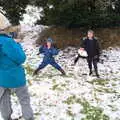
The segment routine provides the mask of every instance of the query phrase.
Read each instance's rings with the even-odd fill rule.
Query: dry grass
[[[87,30],[85,29],[73,29],[59,28],[53,27],[45,30],[41,33],[40,34],[40,35],[39,39],[35,42],[40,45],[42,40],[47,38],[48,37],[52,37],[54,40],[56,44],[59,48],[64,48],[68,46],[74,46],[78,47],[80,46],[80,42],[83,36],[84,38],[86,35]],[[94,30],[96,34],[96,35],[100,40],[102,47],[103,48],[105,49],[111,46],[120,46],[120,28],[108,28],[110,29],[106,28],[99,28],[101,29],[96,29]]]

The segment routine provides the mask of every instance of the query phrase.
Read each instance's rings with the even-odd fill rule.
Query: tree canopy
[[[25,9],[28,4],[34,5],[40,7],[44,8],[43,9],[41,13],[42,15],[41,20],[38,21],[37,24],[51,25],[69,27],[67,28],[84,27],[105,27],[118,26],[120,21],[120,1],[118,0],[0,0],[0,4],[6,12],[6,14],[10,20],[13,24],[17,24],[20,22],[18,21],[22,19],[22,14],[25,13]]]
[[[29,2],[29,0],[0,0],[0,5],[3,9],[5,12],[5,14],[13,25],[18,25],[20,20],[22,20],[22,16],[24,12],[25,14],[25,9],[27,5]]]
[[[36,0],[37,5],[43,7],[43,15],[40,21],[38,21],[38,23],[50,25],[62,26],[69,27],[102,27],[117,26],[119,25],[120,17],[120,1],[118,0],[59,0],[61,1],[53,0],[45,0],[44,3],[45,4],[37,4],[42,2],[39,1],[41,0]]]

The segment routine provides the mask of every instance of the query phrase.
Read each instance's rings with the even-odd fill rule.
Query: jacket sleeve
[[[85,49],[86,45],[86,38],[83,38],[81,41],[81,47]]]
[[[43,46],[40,46],[39,51],[39,53],[44,53]]]
[[[4,42],[3,46],[3,50],[2,48],[4,54],[10,59],[14,62],[19,65],[25,62],[26,58],[26,56],[20,44],[15,42],[12,38],[7,38],[9,39],[5,41],[7,42]]]
[[[101,53],[101,45],[99,41],[97,40],[99,39],[96,39],[96,43],[97,53],[99,56]]]

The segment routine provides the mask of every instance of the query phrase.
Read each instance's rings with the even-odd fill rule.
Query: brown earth
[[[40,42],[48,37],[50,37],[54,39],[56,45],[60,48],[64,48],[68,46],[73,46],[78,47],[80,46],[80,42],[82,38],[86,36],[86,34],[87,30],[83,28],[78,29],[74,29],[60,28],[53,27],[45,30],[41,33],[40,32],[39,38],[36,42],[37,44],[41,44],[43,42]],[[94,29],[95,32],[95,36],[99,38],[102,48],[105,49],[109,47],[114,47],[119,46],[120,48],[120,28],[101,28],[97,29]]]

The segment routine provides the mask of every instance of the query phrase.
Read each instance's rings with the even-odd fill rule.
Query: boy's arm
[[[101,49],[101,45],[98,39],[96,39],[96,45],[98,54],[100,57],[101,52],[102,53]]]
[[[86,43],[86,39],[88,38],[84,37],[81,41],[81,48],[84,48],[85,50]]]
[[[44,46],[42,46],[44,45],[40,46],[39,50],[39,54],[42,53],[44,53],[44,49],[43,51]]]

